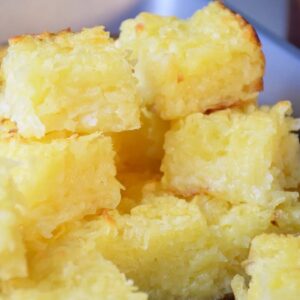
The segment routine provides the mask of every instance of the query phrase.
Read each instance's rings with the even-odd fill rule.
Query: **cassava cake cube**
[[[197,196],[189,202],[171,195],[164,195],[149,195],[140,199],[139,204],[132,208],[129,214],[121,214],[116,210],[110,211],[106,210],[100,215],[75,223],[70,224],[64,232],[63,239],[73,241],[81,241],[83,247],[96,247],[105,258],[112,261],[128,278],[133,280],[138,287],[149,294],[149,299],[189,299],[193,300],[200,299],[206,300],[213,299],[221,299],[225,294],[231,292],[230,283],[232,279],[238,272],[242,271],[241,264],[247,257],[250,243],[253,237],[264,232],[268,229],[272,215],[272,208],[265,209],[257,205],[245,203],[234,206],[221,200]]]
[[[147,300],[147,295],[138,291],[131,280],[127,280],[123,274],[109,261],[105,260],[99,252],[90,244],[82,244],[80,240],[66,240],[68,241],[57,242],[54,247],[50,244],[46,250],[38,253],[29,259],[29,277],[25,279],[21,279],[2,283],[1,299],[28,300],[72,300],[76,299],[103,300]]]
[[[65,31],[55,34],[45,33],[36,36],[28,35],[20,36],[10,40],[6,55],[2,64],[2,70],[5,83],[0,108],[0,113],[16,122],[21,135],[25,137],[42,137],[48,132],[65,130],[73,132],[91,133],[96,131],[115,132],[139,128],[139,99],[136,88],[136,82],[132,74],[131,67],[122,54],[114,45],[107,32],[101,27],[95,27],[76,33]]]
[[[91,214],[102,208],[115,208],[120,202],[120,185],[116,178],[116,171],[114,163],[114,152],[112,146],[111,138],[96,133],[84,136],[73,135],[69,137],[45,138],[41,140],[30,140],[24,139],[10,129],[5,136],[3,132],[0,141],[0,156],[12,161],[15,165],[11,172],[14,181],[21,196],[19,202],[23,216],[23,223],[26,239],[36,240],[35,233],[48,239],[57,227],[65,222],[80,218],[86,215]]]
[[[166,135],[164,148],[165,154],[161,169],[164,173],[163,180],[164,186],[173,192],[188,196],[200,193],[209,194],[233,203],[252,202],[263,204],[276,205],[292,195],[297,196],[296,190],[300,181],[300,147],[297,135],[291,132],[299,127],[298,121],[290,117],[291,109],[291,103],[282,101],[270,108],[266,107],[259,108],[249,107],[243,110],[239,109],[229,109],[216,112],[207,115],[200,113],[196,113],[174,123],[171,129]]]
[[[139,14],[136,18],[124,21],[121,26],[121,33],[117,45],[124,50],[133,65],[138,82],[139,90],[144,100],[148,105],[153,106],[162,118],[170,120],[185,116],[194,112],[204,112],[208,110],[227,107],[236,104],[255,101],[259,92],[263,89],[264,58],[259,40],[253,27],[240,16],[232,12],[219,2],[215,1],[202,10],[197,11],[193,16],[186,20],[181,20],[174,17],[167,17],[144,13]]]

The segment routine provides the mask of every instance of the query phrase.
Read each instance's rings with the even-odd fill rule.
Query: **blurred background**
[[[114,36],[118,36],[118,29],[122,20],[132,17],[142,11],[147,11],[163,15],[175,15],[182,18],[186,18],[192,15],[196,10],[201,8],[209,2],[205,0],[108,0],[8,0],[0,0],[0,43],[5,44],[9,37],[26,33],[39,33],[45,31],[55,31],[70,27],[74,30],[78,30],[83,27],[88,27],[103,24]],[[281,99],[293,100],[295,113],[300,117],[300,0],[224,0],[225,4],[245,17],[256,29],[262,42],[266,58],[265,89],[260,98],[260,103],[272,103]]]

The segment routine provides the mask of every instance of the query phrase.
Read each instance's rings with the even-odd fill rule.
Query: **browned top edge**
[[[257,32],[253,26],[249,23],[247,19],[242,16],[235,11],[231,9],[224,4],[222,0],[214,0],[214,3],[218,5],[223,9],[227,11],[237,20],[241,27],[245,29],[248,32],[250,40],[260,48],[260,53],[263,65],[263,70],[265,70],[265,65],[266,61],[265,56],[262,50],[262,44]],[[262,91],[264,87],[263,78],[262,78],[260,83],[261,89]]]
[[[38,34],[30,34],[18,35],[13,37],[9,39],[9,43],[12,44],[14,44],[20,42],[26,38],[30,36],[30,37],[34,37],[40,40],[44,40],[55,37],[60,36],[62,36],[69,33],[73,33],[72,32],[71,28],[67,28],[57,32],[45,32]]]

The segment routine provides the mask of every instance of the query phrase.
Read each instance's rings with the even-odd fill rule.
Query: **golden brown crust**
[[[262,77],[260,80],[258,80],[255,86],[254,92],[255,91],[262,91],[264,88],[264,82]]]
[[[72,32],[71,28],[67,28],[55,33],[53,32],[45,32],[38,34],[32,34],[18,35],[13,37],[9,39],[9,43],[11,44],[15,44],[22,41],[28,37],[33,37],[38,39],[39,40],[46,40],[54,37],[63,36]]]
[[[72,33],[72,32],[71,28],[68,28],[64,29],[56,33],[50,32],[46,32],[39,34],[38,34],[34,36],[40,40],[44,40],[55,37],[59,36],[63,36],[67,34]]]
[[[221,102],[212,107],[211,107],[204,112],[206,114],[210,114],[221,110],[234,108],[243,107],[254,103],[254,101],[247,101],[237,100],[239,101],[225,102]]]
[[[243,90],[248,93],[259,92],[262,90],[263,90],[264,85],[263,78],[258,78],[258,79],[250,84],[244,86]]]
[[[200,195],[204,195],[208,196],[210,194],[208,188],[203,188],[205,187],[200,188],[187,190],[183,192],[178,190],[178,189],[174,187],[170,187],[170,188],[165,189],[165,191],[170,193],[175,196],[182,197],[186,199],[192,198],[195,196]]]
[[[221,1],[216,0],[218,1],[215,2],[222,8],[227,11],[237,20],[240,25],[247,33],[250,41],[251,41],[255,44],[260,48],[262,48],[262,45],[259,37],[256,31],[252,25],[242,16],[233,10],[229,8]],[[261,57],[263,62],[263,66],[265,66],[265,57],[262,50],[261,53]],[[263,88],[263,84],[262,82],[262,86]]]
[[[229,8],[221,1],[215,1],[217,5],[218,5],[223,9],[227,11],[237,20],[241,27],[243,27],[247,30],[249,31],[251,39],[253,40],[253,42],[259,46],[261,46],[261,42],[258,35],[257,34],[256,30],[253,27],[245,18],[233,10]]]

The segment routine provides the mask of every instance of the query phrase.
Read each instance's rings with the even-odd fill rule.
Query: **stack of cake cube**
[[[238,300],[282,299],[283,294],[290,300],[299,295],[300,259],[300,209],[299,198],[300,168],[300,147],[297,134],[300,122],[292,117],[292,108],[289,101],[281,101],[271,107],[257,105],[257,98],[262,90],[265,61],[261,45],[253,27],[219,2],[213,2],[186,20],[143,13],[132,19],[123,22],[119,39],[114,41],[101,26],[75,33],[67,30],[55,34],[25,35],[10,39],[7,49],[1,50],[0,99],[0,300],[125,299],[134,300],[155,299],[196,299],[207,300],[220,299],[233,292]]]

